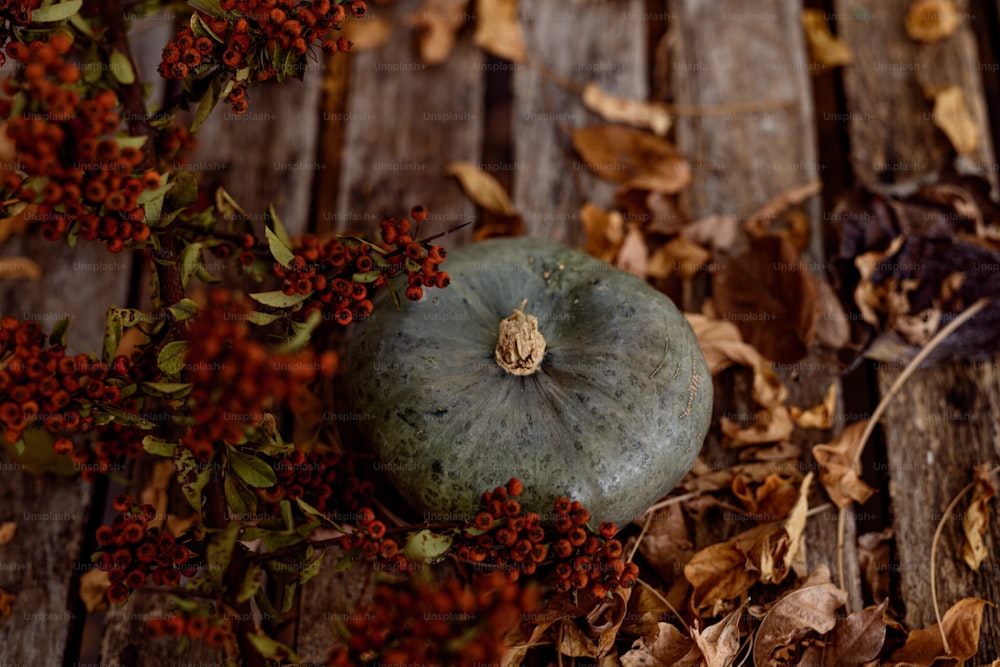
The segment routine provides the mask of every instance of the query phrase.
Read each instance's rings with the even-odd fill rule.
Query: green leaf
[[[319,574],[322,569],[323,556],[326,553],[322,550],[317,557],[309,562],[307,565],[300,570],[299,583],[304,584]]]
[[[169,182],[161,181],[161,185],[155,189],[148,189],[139,194],[136,200],[137,204],[144,204],[157,199],[163,198],[175,185],[173,182]],[[141,138],[145,141],[145,136]]]
[[[204,37],[208,37],[219,43],[224,43],[224,40],[219,37],[205,22],[197,12],[192,12],[190,20],[190,26],[196,38]]]
[[[440,561],[451,547],[453,540],[453,535],[447,534],[443,535],[435,533],[428,528],[409,535],[404,548],[404,553],[408,560],[430,563]]]
[[[141,382],[140,384],[146,394],[151,396],[179,398],[190,392],[192,385],[188,383],[150,382]]]
[[[295,256],[288,246],[269,228],[265,228],[265,233],[271,253],[275,260],[284,267],[288,269]]]
[[[352,277],[352,281],[356,283],[372,283],[383,273],[379,270],[370,270],[370,271],[355,273]]]
[[[69,18],[78,13],[83,4],[83,0],[68,0],[70,1],[38,8],[32,11],[31,16],[33,23],[45,23],[62,21]]]
[[[195,316],[199,311],[200,308],[196,302],[189,298],[185,298],[175,304],[167,308],[176,321],[183,321]]]
[[[142,442],[144,450],[152,455],[173,458],[178,446],[177,442],[171,442],[156,436],[150,435],[144,437]]]
[[[142,149],[145,145],[148,139],[148,136],[142,135],[136,136],[120,136],[114,138],[115,143],[121,148],[129,147],[130,148]]]
[[[296,501],[299,507],[305,515],[317,518],[321,523],[341,531],[341,526],[327,517],[316,508],[301,498],[300,496]]]
[[[311,296],[313,292],[302,294],[296,293],[288,296],[279,290],[274,291],[251,293],[250,297],[263,305],[278,308],[290,308],[303,302]]]
[[[211,274],[203,264],[198,264],[195,274],[202,283],[209,284],[221,282],[221,279]]]
[[[176,376],[180,374],[183,369],[186,356],[188,349],[188,343],[185,341],[175,341],[165,345],[160,351],[158,355],[157,362],[158,368],[170,376]]]
[[[71,25],[82,34],[83,34],[89,37],[94,37],[94,32],[88,21],[78,13],[71,15],[69,20]]]
[[[219,0],[188,0],[188,5],[195,9],[217,18],[222,18],[226,16],[226,12],[222,8]]]
[[[177,473],[176,479],[183,493],[192,507],[197,513],[202,511],[202,492],[209,480],[211,473],[211,468],[207,466],[200,466],[192,451],[185,447],[177,447],[174,452],[173,458]]]
[[[287,499],[283,499],[279,504],[279,512],[284,523],[285,529],[290,531],[294,529],[295,523],[291,508],[291,504]]]
[[[248,321],[253,324],[259,326],[269,325],[279,319],[283,315],[280,313],[266,313],[259,311],[252,311],[248,317]]]
[[[53,346],[58,346],[65,347],[66,345],[68,335],[68,331],[71,321],[68,317],[59,320],[53,328],[49,337],[49,344]]]
[[[228,569],[240,530],[240,524],[236,522],[231,522],[223,529],[209,532],[214,532],[206,549],[206,561],[208,566],[204,571],[204,583],[208,584],[213,588],[221,588],[226,570]]]
[[[261,488],[267,488],[273,486],[278,479],[272,467],[258,457],[241,452],[233,448],[228,448],[229,467],[232,472],[252,487]]]
[[[282,663],[289,662],[295,663],[299,662],[299,658],[293,649],[282,643],[267,636],[248,633],[247,638],[260,655],[268,659],[278,661]]]
[[[273,229],[274,232],[286,247],[291,247],[292,243],[285,227],[278,216],[273,204],[270,203],[265,213],[267,226]]]
[[[221,213],[224,218],[229,218],[233,217],[237,214],[244,217],[249,217],[247,213],[230,194],[230,193],[220,186],[216,191],[215,205],[217,210]]]
[[[219,100],[223,84],[222,80],[222,76],[215,76],[210,83],[200,100],[190,127],[190,132],[196,132],[202,124],[209,116]]]
[[[116,49],[111,52],[108,66],[113,76],[117,82],[123,85],[130,85],[135,82],[135,74],[131,63],[126,55]]]
[[[124,330],[124,325],[121,313],[121,309],[114,308],[110,308],[107,313],[103,342],[103,359],[104,363],[111,363],[114,357],[122,338]]]
[[[246,520],[246,517],[255,513],[257,508],[257,496],[238,478],[234,475],[226,475],[224,481],[224,491],[227,502],[233,514],[232,518],[238,520]]]
[[[237,602],[246,602],[253,598],[261,587],[264,580],[264,571],[260,564],[256,563],[252,563],[247,569],[245,576],[237,596]]]
[[[167,194],[166,204],[169,206],[170,210],[177,210],[185,208],[197,202],[198,196],[198,185],[196,177],[190,171],[184,170],[173,173],[172,186]]]
[[[181,252],[178,261],[182,284],[186,288],[191,278],[197,271],[203,260],[201,252],[203,248],[203,242],[197,242],[187,245]]]
[[[293,337],[279,347],[277,351],[281,353],[290,353],[295,352],[303,348],[309,343],[312,333],[322,320],[322,313],[318,310],[314,310],[309,315],[306,321],[302,322],[292,322]]]

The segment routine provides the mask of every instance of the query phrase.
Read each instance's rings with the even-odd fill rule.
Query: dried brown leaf
[[[708,216],[692,222],[681,230],[682,236],[689,240],[702,246],[711,247],[717,252],[728,251],[735,242],[738,235],[740,222],[736,216],[719,214]]]
[[[105,593],[110,586],[108,571],[104,570],[93,569],[87,572],[80,577],[79,595],[80,599],[84,604],[88,612],[93,612],[97,610],[105,608],[107,605]]]
[[[582,100],[585,106],[609,122],[622,123],[649,130],[658,136],[665,136],[671,125],[672,119],[664,105],[656,103],[615,96],[605,91],[595,83],[589,82],[583,87]]]
[[[879,605],[866,608],[852,613],[838,623],[835,629],[826,638],[825,645],[821,651],[812,646],[816,658],[812,659],[808,651],[803,657],[803,664],[814,664],[826,667],[851,667],[864,664],[877,658],[885,641],[886,625],[884,614],[888,606],[887,598]]]
[[[982,621],[983,610],[988,601],[975,598],[965,598],[955,603],[944,615],[940,627],[936,624],[911,632],[907,638],[905,645],[894,652],[890,660],[900,666],[928,667],[940,659],[955,659],[961,661],[967,660],[977,653]],[[945,651],[942,641],[942,628],[948,641],[950,652]]]
[[[665,581],[670,582],[675,579],[681,567],[689,561],[694,552],[690,530],[685,519],[681,503],[675,503],[656,511],[650,521],[643,540],[639,544],[639,552],[650,566]]]
[[[786,594],[769,609],[762,620],[755,637],[754,650],[754,664],[759,665],[768,665],[776,652],[787,647],[794,647],[811,632],[824,634],[834,629],[837,621],[835,611],[846,603],[848,594],[830,582],[800,587]]]
[[[596,657],[597,648],[593,641],[570,619],[563,619],[559,625],[556,634],[558,638],[557,643],[557,649],[562,655],[570,657],[585,657],[592,658]]]
[[[609,263],[613,263],[625,238],[625,226],[623,216],[617,211],[606,211],[587,201],[580,210],[580,219],[584,229],[585,239],[584,251],[601,260]]]
[[[361,52],[374,50],[384,45],[391,38],[393,31],[393,25],[381,17],[371,16],[362,21],[346,21],[343,29],[344,35],[351,41],[351,52]]]
[[[647,277],[648,250],[645,239],[638,226],[633,224],[629,226],[617,256],[615,264],[617,268],[637,276],[643,279]]]
[[[675,273],[685,279],[691,278],[708,266],[707,262],[711,259],[711,253],[701,246],[682,235],[676,237],[665,244],[658,247],[650,257],[646,275],[656,278],[667,278]]]
[[[926,42],[935,42],[950,36],[958,27],[961,23],[961,17],[957,9],[951,0],[917,0],[910,7],[905,18],[904,23],[907,34],[914,40]]]
[[[725,610],[728,602],[744,595],[759,578],[759,574],[749,560],[747,552],[760,537],[773,528],[769,525],[763,525],[744,532],[730,540],[711,545],[694,554],[684,568],[684,575],[694,588],[690,602],[692,610],[699,616],[713,616]]]
[[[738,257],[721,262],[713,280],[713,301],[723,318],[735,322],[745,340],[767,358],[779,362],[792,363],[804,357],[814,337],[817,317],[816,307],[817,291],[813,279],[789,242],[780,235],[749,236],[749,250]]]
[[[423,5],[409,19],[410,24],[420,29],[418,40],[418,46],[421,58],[427,64],[435,65],[445,62],[455,48],[457,32],[466,24],[469,0],[424,0]]]
[[[0,617],[6,617],[11,615],[13,608],[13,604],[17,596],[1,588],[0,589]]]
[[[947,137],[957,152],[962,155],[973,155],[977,148],[980,135],[980,129],[975,119],[972,115],[966,103],[963,91],[960,87],[953,85],[935,91],[934,96],[933,122]]]
[[[474,203],[491,212],[507,216],[516,215],[513,203],[501,184],[490,174],[472,163],[459,161],[450,163],[446,169],[446,173],[457,178],[466,194]]]
[[[830,429],[833,425],[833,419],[836,409],[838,390],[838,383],[834,382],[830,384],[822,402],[804,411],[794,406],[790,408],[791,418],[799,428],[821,429]]]
[[[671,194],[678,192],[690,183],[691,173],[689,165],[669,142],[648,132],[612,125],[602,125],[575,129],[571,132],[573,143],[578,154],[593,172],[602,179],[623,184],[620,194],[630,190],[645,190]]]
[[[526,51],[524,36],[518,18],[518,0],[476,0],[476,28],[474,39],[476,45],[494,55],[513,62],[524,62]]]
[[[36,205],[30,205],[21,209],[9,217],[0,220],[0,245],[6,242],[12,235],[24,233],[28,228],[30,219],[37,211]],[[3,129],[0,129],[1,134]]]
[[[858,537],[858,560],[863,582],[867,589],[868,597],[875,600],[887,598],[891,591],[891,543],[893,536],[893,529],[889,527],[881,531],[866,533]]]
[[[745,604],[731,612],[719,622],[707,627],[703,630],[692,628],[691,633],[704,658],[707,667],[729,667],[739,652],[741,646],[739,625],[745,608]]]
[[[834,67],[848,65],[852,62],[852,53],[847,44],[832,34],[827,24],[823,11],[816,9],[805,9],[802,13],[802,22],[810,52],[813,61],[825,67]]]
[[[660,621],[657,625],[657,633],[653,639],[649,641],[643,637],[635,641],[631,649],[620,657],[621,667],[672,667],[676,666],[695,667],[701,664],[701,654],[694,641],[685,635],[677,627]]]
[[[598,627],[602,628],[598,639],[597,650],[598,657],[608,656],[613,650],[621,626],[627,615],[628,604],[633,588],[624,589],[618,588],[611,593],[613,594],[587,617],[592,627]],[[598,623],[599,619],[604,619],[604,623]]]
[[[5,257],[0,259],[0,279],[20,279],[37,280],[41,278],[42,274],[41,270],[38,264],[32,260],[26,257]]]
[[[784,406],[779,405],[764,409],[756,413],[750,426],[743,428],[740,424],[725,417],[720,418],[720,424],[722,432],[728,439],[726,446],[733,447],[782,441],[788,439],[791,435],[794,427],[788,409]]]
[[[813,455],[820,467],[820,480],[834,504],[842,508],[847,506],[852,502],[864,503],[874,491],[860,479],[858,472],[853,465],[853,455],[861,445],[860,438],[866,427],[867,419],[849,425],[830,442],[813,446]]]
[[[12,521],[8,521],[0,523],[0,546],[8,543],[14,538],[17,528],[17,523]]]
[[[814,283],[817,289],[817,298],[816,341],[836,351],[847,346],[850,341],[850,327],[848,323],[848,318],[840,299],[826,280],[814,277]]]
[[[149,481],[139,494],[140,503],[149,504],[156,508],[156,517],[149,523],[150,527],[157,527],[162,528],[168,515],[169,494],[170,484],[177,470],[172,460],[158,460],[154,465],[153,471]]]
[[[963,545],[963,560],[974,571],[978,572],[981,564],[989,555],[988,549],[983,538],[989,525],[990,512],[989,508],[990,502],[996,495],[996,489],[989,473],[990,466],[987,464],[976,466],[975,483],[972,500],[963,520],[963,531],[966,539]]]

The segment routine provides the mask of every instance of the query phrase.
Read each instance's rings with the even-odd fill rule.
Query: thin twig
[[[645,587],[658,599],[666,605],[669,610],[673,613],[684,627],[688,634],[690,635],[691,630],[689,626],[675,607],[662,594],[649,584],[640,578],[637,578],[637,582]]]
[[[944,650],[947,656],[952,653],[943,627],[937,596],[936,579],[936,549],[945,523],[963,496],[975,487],[975,482],[970,482],[955,496],[946,508],[936,528],[932,541],[930,559],[930,584],[932,603]]]

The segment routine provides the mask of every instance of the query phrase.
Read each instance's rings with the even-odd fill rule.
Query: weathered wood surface
[[[511,118],[511,141],[513,149],[513,197],[515,206],[525,219],[525,234],[579,246],[583,244],[582,226],[579,221],[579,210],[585,202],[612,209],[614,186],[598,179],[575,155],[569,130],[605,122],[584,107],[578,90],[591,81],[611,94],[638,99],[647,99],[649,74],[646,43],[645,2],[638,0],[604,3],[570,2],[563,0],[545,0],[522,4],[520,14],[529,62],[509,65],[513,68],[513,102]]]
[[[838,0],[835,4],[838,30],[855,54],[855,64],[844,70],[851,166],[858,182],[870,187],[911,184],[932,175],[950,162],[954,153],[945,136],[933,123],[933,104],[926,94],[936,86],[948,84],[960,86],[981,134],[972,161],[977,164],[996,164],[986,111],[971,16],[965,3],[958,3],[966,20],[949,38],[931,45],[913,42],[904,31],[904,18],[911,4],[905,0],[877,1]],[[933,534],[947,504],[970,479],[976,463],[996,463],[1000,454],[995,416],[1000,405],[995,361],[986,364],[958,363],[918,372],[903,385],[882,422],[887,459],[879,476],[885,480],[891,502],[897,562],[890,564],[897,571],[900,599],[892,602],[908,627],[922,627],[936,623],[930,593],[930,557]],[[996,600],[998,583],[995,566],[988,559],[982,574],[974,574],[961,562],[961,520],[947,520],[937,555],[938,599],[942,612],[964,596]],[[1000,652],[1000,620],[994,608],[986,607],[977,663],[988,662]],[[892,364],[878,364],[878,386],[884,395],[901,369]],[[999,524],[994,516],[989,532],[995,535]],[[996,169],[986,169],[986,177],[996,179]],[[966,500],[955,512],[960,516],[968,505]]]

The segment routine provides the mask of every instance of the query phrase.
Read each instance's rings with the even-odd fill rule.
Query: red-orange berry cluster
[[[145,433],[131,426],[113,423],[97,429],[97,435],[92,445],[81,443],[72,447],[71,458],[82,479],[93,482],[99,474],[117,473],[124,476],[127,471],[128,461],[136,459],[143,453],[142,441]],[[55,445],[57,452],[62,452],[67,444],[68,438],[60,438]]]
[[[300,450],[294,450],[284,458],[277,461],[273,466],[277,479],[275,485],[257,491],[261,498],[274,507],[283,499],[293,500],[301,498],[322,513],[335,521],[340,521],[344,512],[355,513],[363,504],[370,503],[374,495],[375,487],[370,480],[361,481],[356,473],[354,457],[338,455],[330,451],[305,453]]]
[[[380,584],[375,589],[372,602],[348,618],[344,624],[350,633],[347,647],[336,650],[330,655],[328,664],[334,667],[351,667],[360,664],[401,665],[455,665],[498,664],[505,650],[503,640],[505,634],[537,607],[535,592],[506,581],[499,574],[478,578],[471,587],[454,578],[439,582],[428,581],[422,576],[391,584]]]
[[[282,290],[287,295],[312,294],[299,314],[304,317],[313,310],[333,311],[333,320],[343,325],[369,317],[373,308],[371,299],[375,289],[386,286],[391,278],[405,272],[407,276],[406,297],[412,300],[420,300],[425,287],[446,287],[450,282],[449,274],[438,270],[447,255],[443,247],[416,240],[412,237],[410,219],[385,218],[380,224],[383,243],[378,246],[353,237],[335,237],[323,242],[310,234],[304,235],[293,250],[295,257],[287,268],[278,263],[274,265],[274,275],[283,279]],[[418,223],[427,217],[427,208],[416,205],[410,214]]]
[[[151,231],[145,220],[144,208],[137,201],[145,190],[160,187],[160,173],[143,167],[146,155],[142,147],[114,137],[123,122],[117,110],[119,102],[115,93],[108,89],[80,93],[80,67],[64,58],[73,42],[67,33],[55,32],[47,42],[34,41],[29,44],[13,41],[6,46],[6,54],[21,64],[17,76],[3,82],[6,95],[22,94],[27,103],[13,115],[10,99],[0,102],[4,116],[10,116],[5,130],[15,144],[21,169],[27,178],[11,171],[3,180],[3,188],[21,200],[39,205],[35,219],[41,222],[43,235],[53,241],[74,230],[83,239],[100,239],[114,253],[127,246],[146,243]]]
[[[416,569],[416,564],[410,563],[400,550],[400,545],[395,539],[386,537],[386,525],[381,521],[376,519],[374,513],[370,508],[362,507],[355,512],[355,528],[353,532],[344,535],[341,539],[341,547],[348,553],[359,553],[367,561],[380,561],[380,569],[407,572]]]
[[[32,12],[41,6],[41,0],[0,0],[0,47],[10,40],[15,29],[29,25],[32,21]],[[5,63],[5,56],[0,52],[0,67]]]
[[[212,617],[196,614],[176,613],[168,615],[155,617],[146,621],[145,628],[152,639],[167,638],[177,640],[183,636],[193,640],[203,641],[209,648],[219,648],[233,641],[232,624],[229,619]]]
[[[629,589],[637,582],[638,568],[634,563],[623,560],[623,544],[614,537],[618,528],[612,523],[602,523],[596,535],[588,526],[589,512],[577,501],[560,498],[554,502],[554,510],[557,516],[554,525],[555,531],[561,536],[552,544],[551,552],[555,559],[556,589],[562,593],[572,589],[586,590],[599,598],[620,587]]]
[[[129,363],[124,357],[117,357],[110,366],[85,355],[68,356],[61,346],[46,346],[46,337],[34,321],[22,322],[8,315],[0,321],[0,420],[6,441],[16,443],[30,425],[43,425],[48,432],[56,434],[68,431],[88,432],[94,425],[94,416],[88,408],[97,403],[128,408],[121,396],[121,387],[128,377]],[[69,438],[59,438],[54,446],[57,453],[71,453],[73,446]]]
[[[132,591],[151,581],[154,585],[175,586],[180,582],[182,576],[192,576],[198,567],[191,561],[195,554],[171,534],[149,526],[150,522],[156,519],[156,510],[151,504],[140,505],[127,493],[114,498],[114,507],[119,513],[110,525],[103,525],[96,530],[98,549],[92,558],[99,569],[107,571],[111,585],[106,592],[107,599],[114,604],[124,603]]]
[[[209,304],[194,320],[188,331],[189,346],[185,366],[192,387],[187,407],[195,425],[183,437],[183,444],[190,448],[199,460],[207,461],[212,455],[218,442],[239,443],[247,429],[259,426],[268,412],[286,404],[293,410],[301,407],[298,402],[307,386],[316,376],[318,367],[309,350],[298,355],[278,354],[270,351],[262,344],[250,338],[249,316],[251,309],[246,300],[237,300],[229,290],[215,289],[209,293]]]
[[[222,68],[235,76],[238,70],[251,68],[254,79],[260,81],[284,77],[303,70],[309,48],[321,42],[323,50],[328,54],[349,50],[350,44],[347,38],[325,39],[330,29],[338,29],[349,12],[360,19],[367,10],[364,0],[314,0],[302,2],[291,0],[220,0],[223,16],[213,16],[198,11],[196,27],[186,26],[164,47],[159,72],[164,78],[182,80]],[[243,115],[247,110],[246,85],[251,81],[245,77],[239,77],[227,96],[234,113]]]

